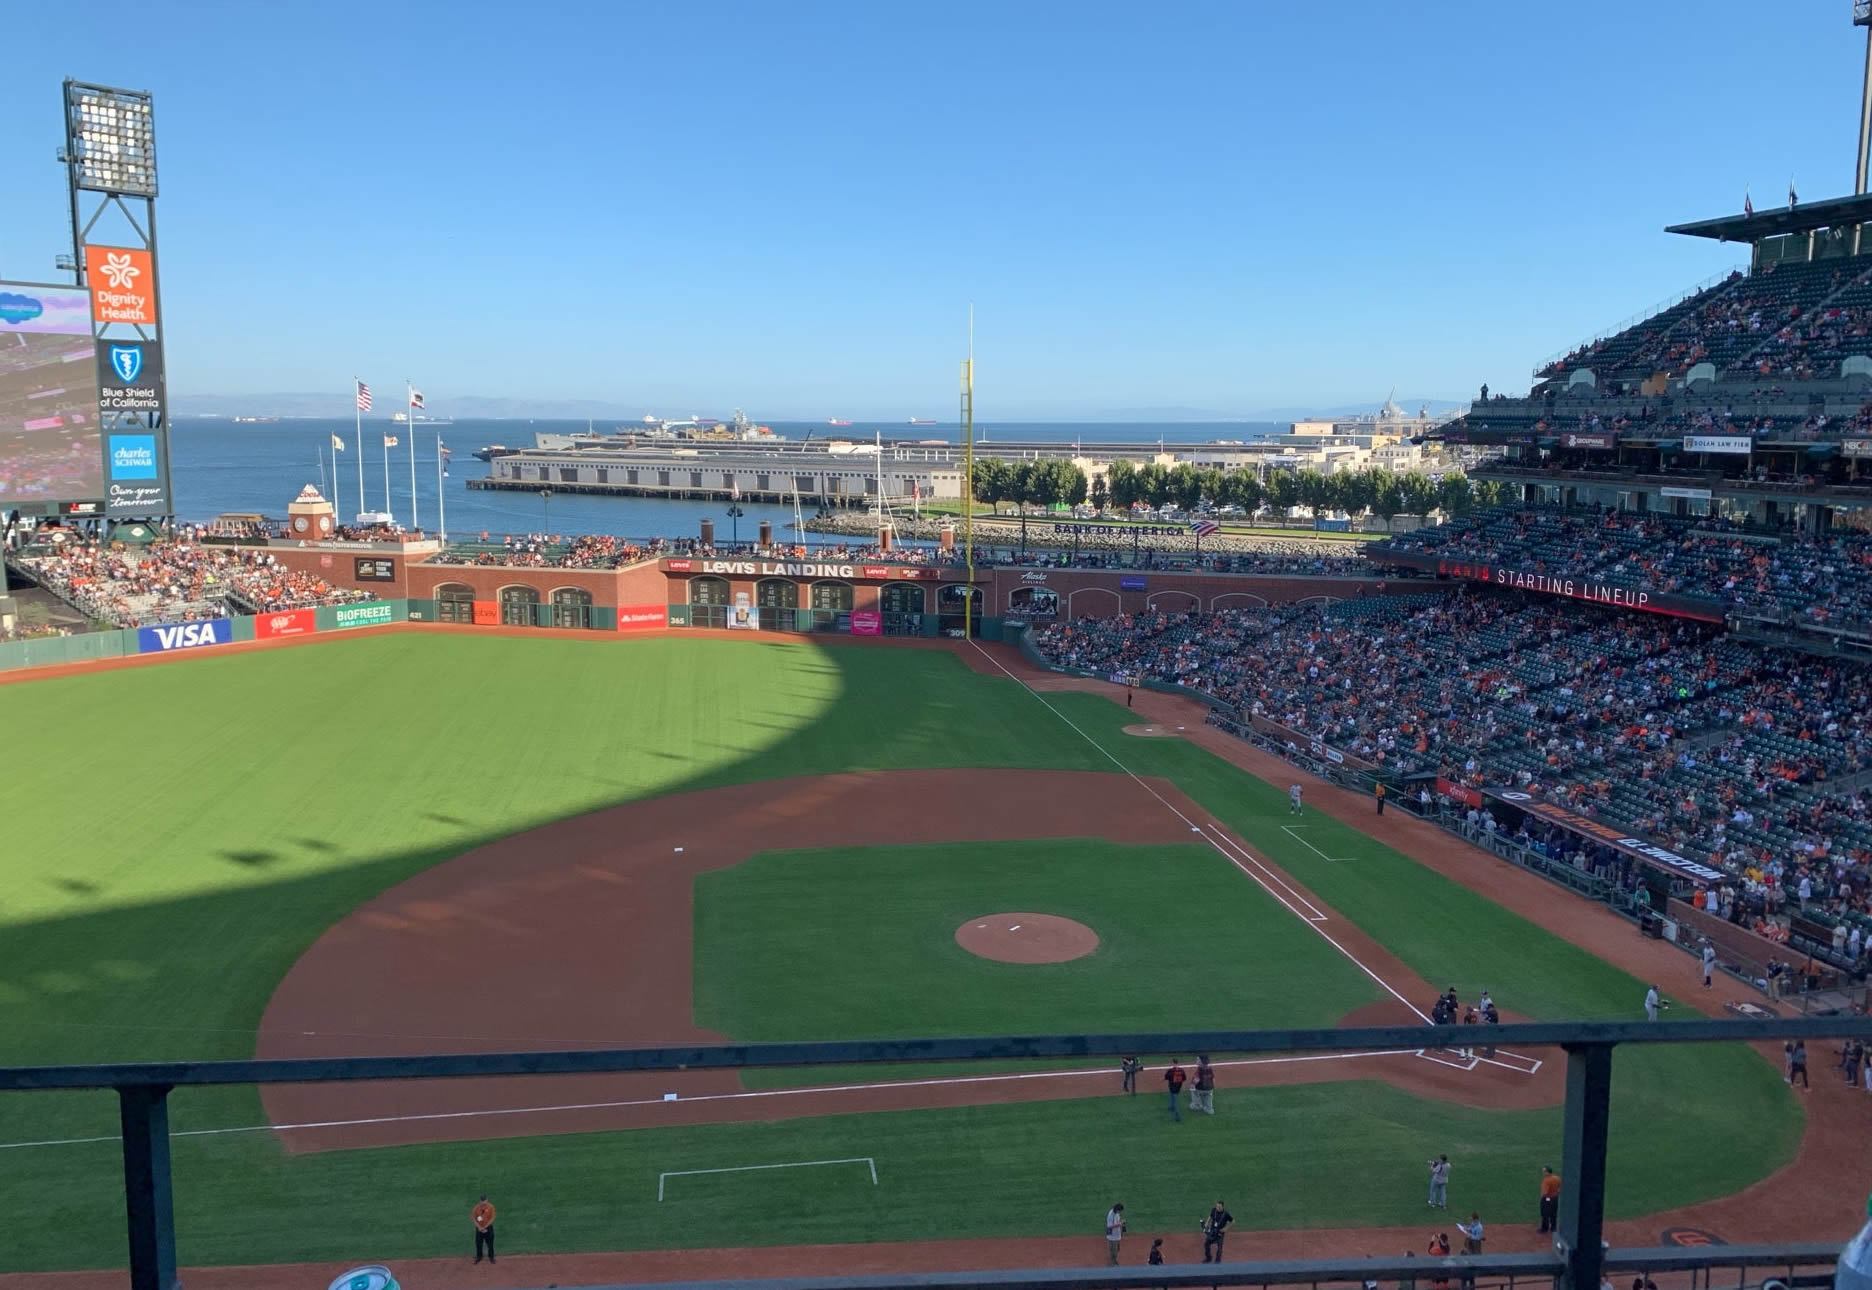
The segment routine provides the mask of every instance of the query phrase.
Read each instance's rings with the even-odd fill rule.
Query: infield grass
[[[1123,708],[1095,695],[1047,695],[1054,712],[1009,680],[974,675],[946,653],[786,641],[513,639],[461,635],[389,635],[0,687],[10,729],[80,732],[8,764],[7,881],[0,897],[0,1062],[247,1057],[265,1000],[296,956],[333,922],[394,883],[494,837],[623,800],[731,782],[862,769],[960,766],[1111,770],[1105,747],[1139,773],[1166,776],[1433,982],[1491,988],[1506,1009],[1538,1018],[1632,1016],[1644,985],[1430,871],[1310,811],[1296,840],[1283,795],[1183,741],[1127,738]],[[1248,1113],[1167,1126],[1157,1098],[1077,1101],[290,1156],[266,1132],[176,1139],[181,1257],[205,1263],[457,1253],[468,1199],[497,1191],[508,1248],[563,1249],[1080,1232],[1095,1242],[1105,1207],[1124,1197],[1136,1231],[1187,1229],[1221,1187],[1245,1226],[1323,1226],[1414,1221],[1426,1154],[1446,1150],[1459,1162],[1451,1201],[1514,1218],[1557,1144],[1559,1111],[1489,1113],[1424,1100],[1368,1083],[1259,1090]],[[1792,1158],[1800,1114],[1772,1066],[1747,1050],[1698,1046],[1621,1053],[1615,1067],[1613,1209],[1628,1215],[1733,1192]],[[122,1191],[113,1142],[1,1151],[0,1198],[12,1220],[0,1268],[28,1270],[122,1264]],[[718,1206],[648,1200],[661,1170],[849,1155],[877,1157],[882,1185],[816,1209],[756,1191],[724,1235]],[[0,1098],[0,1143],[115,1134],[115,1101],[106,1095],[26,1094]],[[252,1126],[264,1119],[251,1088],[177,1093],[171,1120],[177,1131]],[[990,991],[939,1016],[962,1030],[1013,1015]],[[1234,900],[1260,933],[1282,939],[1242,877]],[[1235,997],[1314,988],[1300,977],[1241,984]],[[703,1005],[750,1025],[748,1001],[719,995]],[[1142,968],[1145,992],[1186,990],[1176,975]],[[1185,921],[1212,939],[1232,929],[1209,924],[1193,899]],[[746,987],[701,966],[729,997]]]

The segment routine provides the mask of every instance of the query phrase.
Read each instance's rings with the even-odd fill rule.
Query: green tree
[[[1110,500],[1106,474],[1100,474],[1093,477],[1090,487],[1090,501],[1095,510],[1102,515],[1105,511]]]
[[[1110,505],[1117,509],[1128,512],[1135,503],[1142,499],[1142,487],[1135,464],[1128,460],[1118,460],[1111,462],[1104,477]]]
[[[1344,473],[1339,505],[1350,516],[1361,516],[1370,511],[1384,473],[1373,468],[1368,468],[1357,471]]]
[[[1315,529],[1319,527],[1321,510],[1328,504],[1329,487],[1326,476],[1316,468],[1308,467],[1299,471],[1294,477],[1296,491],[1300,504],[1312,509]]]
[[[1057,474],[1058,478],[1057,496],[1060,502],[1069,506],[1077,506],[1086,501],[1088,494],[1088,481],[1084,470],[1070,461],[1062,459],[1058,462]]]
[[[1475,508],[1480,509],[1488,509],[1506,505],[1510,499],[1508,486],[1500,480],[1479,480],[1473,482]]]
[[[1398,478],[1403,514],[1426,515],[1435,508],[1438,492],[1435,484],[1421,471],[1411,471]]]
[[[1384,521],[1388,532],[1393,518],[1404,510],[1403,492],[1399,479],[1393,473],[1385,472],[1376,491],[1371,511]]]
[[[1470,512],[1474,502],[1474,492],[1467,477],[1459,472],[1443,475],[1438,485],[1438,507],[1448,516],[1461,516]]]
[[[1259,477],[1252,467],[1241,467],[1229,473],[1227,480],[1227,491],[1229,500],[1241,507],[1252,516],[1259,508],[1265,499],[1265,491]]]
[[[1281,512],[1283,520],[1289,508],[1299,504],[1299,486],[1297,478],[1291,470],[1282,468],[1269,472],[1266,483],[1266,490],[1269,502]]]
[[[1186,512],[1195,510],[1200,503],[1202,495],[1202,482],[1200,473],[1195,466],[1189,463],[1179,463],[1169,471],[1170,496],[1178,508]]]
[[[1228,498],[1227,481],[1223,472],[1217,468],[1206,468],[1199,472],[1201,497],[1214,507],[1227,503]]]
[[[1011,465],[1006,499],[1015,501],[1024,520],[1027,506],[1038,499],[1036,484],[1036,464],[1030,460]]]
[[[1160,507],[1167,505],[1171,500],[1172,496],[1168,471],[1162,465],[1151,463],[1140,468],[1137,473],[1142,492],[1142,499],[1153,506]]]
[[[999,503],[1008,499],[1009,469],[1008,463],[998,458],[976,458],[973,464],[973,497],[976,502],[990,504],[997,515]]]

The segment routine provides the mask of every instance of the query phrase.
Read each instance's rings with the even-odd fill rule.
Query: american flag
[[[1198,537],[1206,537],[1211,536],[1219,532],[1221,526],[1216,521],[1208,519],[1202,519],[1190,523],[1187,528]]]
[[[356,406],[359,411],[364,412],[372,411],[372,397],[369,387],[360,380],[356,382],[357,387],[356,398]]]
[[[424,396],[420,391],[416,391],[412,389],[409,395],[409,402],[411,407],[415,409],[420,409],[424,408]]]

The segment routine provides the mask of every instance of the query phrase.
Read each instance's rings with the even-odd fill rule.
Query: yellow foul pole
[[[964,617],[965,639],[973,638],[974,568],[972,534],[973,483],[972,406],[973,396],[973,361],[972,356],[963,361],[961,371],[961,415],[963,438],[963,476],[962,481],[963,523],[963,549],[967,582],[964,598]],[[971,317],[971,352],[972,348],[972,321]]]

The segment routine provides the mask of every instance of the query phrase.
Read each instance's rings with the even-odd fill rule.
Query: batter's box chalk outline
[[[1348,857],[1332,857],[1299,835],[1301,830],[1308,826],[1283,826],[1283,830],[1297,842],[1308,849],[1328,863],[1341,863],[1348,862],[1352,859]]]
[[[868,1167],[871,1182],[874,1187],[879,1186],[874,1157],[858,1157],[794,1162],[786,1162],[689,1170],[659,1172],[658,1178],[657,1199],[659,1203],[665,1201],[665,1190],[667,1179],[676,1177],[840,1165],[863,1164]]]

